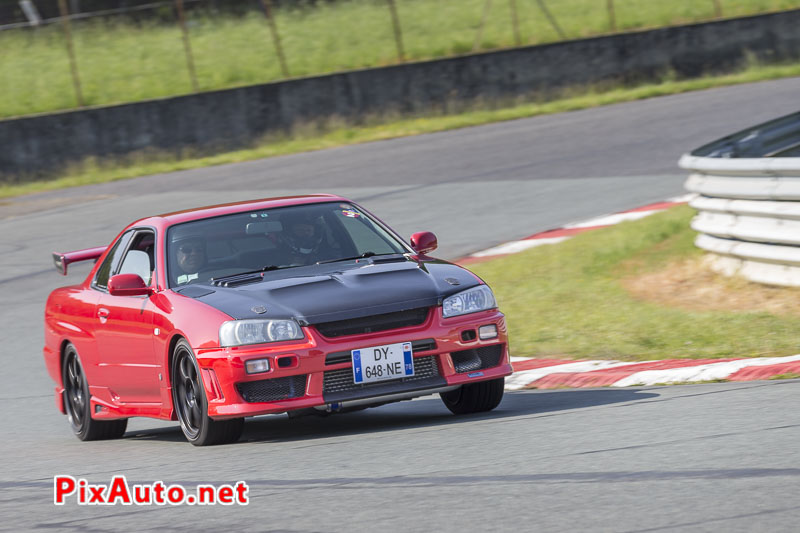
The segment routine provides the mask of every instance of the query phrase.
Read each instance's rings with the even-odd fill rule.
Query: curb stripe
[[[727,379],[730,381],[740,381],[761,380],[768,379],[774,376],[791,373],[796,373],[800,374],[800,362],[796,362],[780,363],[771,365],[751,367],[744,368],[730,375]]]
[[[473,254],[469,257],[478,258],[488,256],[507,255],[517,253],[527,249],[546,244],[553,244],[564,241],[568,237],[542,238],[534,236],[518,241],[513,241]]]
[[[631,364],[630,362],[596,360],[592,361],[581,361],[565,362],[565,364],[555,365],[529,370],[524,370],[520,372],[516,372],[506,379],[506,390],[517,390],[525,387],[547,375],[554,373],[581,373],[599,369],[610,368],[617,366],[627,366]]]
[[[607,226],[587,226],[583,227],[561,228],[549,230],[529,236],[523,239],[523,241],[544,239],[561,238],[562,240],[575,235],[596,229],[599,229]]]
[[[558,373],[549,375],[533,383],[529,384],[538,389],[544,389],[562,387],[587,387],[612,386],[623,379],[643,371],[669,370],[677,368],[696,366],[703,364],[731,361],[733,359],[711,360],[669,359],[670,360],[649,361],[634,363],[623,366],[583,373],[573,374]]]
[[[566,387],[579,388],[608,386],[621,387],[720,380],[733,381],[745,381],[767,379],[773,376],[789,373],[800,373],[800,354],[792,356],[783,357],[740,359],[672,359],[637,362],[591,360],[587,361],[511,358],[515,373],[506,380],[506,390],[518,390],[526,388],[547,389]]]
[[[516,358],[512,358],[512,365],[515,372],[534,369],[551,366],[562,365],[576,362],[577,361],[552,359],[538,359]]]
[[[603,227],[618,224],[622,222],[636,220],[649,216],[664,209],[659,209],[657,210],[632,211],[615,214],[588,220],[588,221],[578,223],[565,226],[565,228],[571,229],[574,228],[592,228]]]
[[[614,225],[624,221],[637,220],[674,206],[686,203],[695,196],[690,194],[620,212],[566,225],[562,227],[539,232],[521,239],[504,243],[472,254],[456,261],[459,264],[465,265],[484,261],[490,258],[495,258],[521,252],[528,249],[546,244],[554,244],[562,241],[577,234]]]
[[[646,211],[663,210],[682,203],[687,203],[694,195],[687,195],[686,199],[683,197],[656,203],[651,204],[628,210],[623,213],[628,213],[640,211]]]
[[[623,387],[635,385],[651,385],[663,383],[677,383],[720,380],[724,380],[736,372],[744,368],[754,366],[767,366],[787,362],[800,361],[800,355],[787,357],[765,358],[730,361],[668,370],[644,371],[634,374],[616,382],[610,386]]]

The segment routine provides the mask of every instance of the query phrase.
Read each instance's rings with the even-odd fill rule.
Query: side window
[[[94,281],[93,286],[102,290],[106,290],[111,273],[115,267],[119,262],[120,257],[130,239],[134,231],[128,231],[120,237],[111,250],[98,270]]]
[[[148,255],[146,252],[137,250],[130,250],[126,255],[120,268],[119,274],[131,273],[139,275],[144,281],[146,285],[149,285],[152,272]]]
[[[155,236],[153,232],[149,231],[138,231],[134,237],[123,259],[120,267],[116,273],[121,274],[131,273],[139,275],[144,281],[146,285],[150,285],[153,275],[155,267]]]

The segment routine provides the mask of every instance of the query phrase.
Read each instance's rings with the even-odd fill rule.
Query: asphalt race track
[[[681,95],[443,133],[151,177],[0,201],[0,278],[4,373],[0,397],[5,408],[0,453],[0,531],[49,530],[388,531],[597,530],[620,531],[794,531],[800,517],[800,460],[795,448],[800,440],[800,382],[794,380],[643,388],[509,392],[498,409],[490,414],[454,418],[435,397],[350,414],[289,420],[285,415],[249,420],[240,444],[199,449],[185,442],[177,424],[136,418],[122,441],[79,443],[54,405],[51,384],[41,357],[43,304],[51,289],[83,278],[89,265],[79,265],[65,280],[53,269],[49,253],[107,244],[132,218],[189,207],[259,197],[310,192],[335,192],[356,200],[406,235],[422,229],[437,232],[442,257],[453,258],[542,230],[682,194],[685,175],[675,166],[680,154],[736,130],[797,110],[800,78]],[[53,475],[66,474],[101,484],[123,473],[130,483],[186,484],[248,482],[249,506],[78,506],[72,498],[59,507],[53,505]]]

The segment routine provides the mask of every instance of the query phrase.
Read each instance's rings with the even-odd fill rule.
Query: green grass
[[[790,372],[773,376],[768,379],[773,380],[779,380],[792,379],[796,379],[800,378],[800,373]]]
[[[763,312],[693,311],[633,299],[621,285],[621,279],[632,274],[631,267],[647,271],[659,268],[674,260],[690,258],[701,253],[693,244],[695,233],[688,228],[693,212],[689,207],[681,206],[640,220],[580,235],[557,245],[544,246],[511,256],[476,265],[471,268],[491,285],[507,318],[512,354],[523,356],[544,356],[561,355],[573,358],[590,358],[636,360],[671,358],[701,358],[783,356],[800,352],[800,317],[777,316]]]
[[[190,93],[192,88],[188,72],[181,35],[177,25],[148,23],[135,24],[120,19],[77,21],[73,24],[77,62],[86,105],[103,105]],[[321,1],[315,9],[284,8],[274,10],[291,76],[314,75],[327,72],[397,63],[398,57],[386,0],[340,0],[331,4]],[[64,37],[58,24],[34,30],[9,30],[0,32],[0,118],[72,108],[76,105]],[[257,11],[241,18],[190,15],[189,31],[200,91],[267,82],[283,78],[265,18]],[[397,0],[407,60],[419,60],[472,52],[486,1],[482,0]],[[617,29],[621,31],[706,20],[714,17],[713,0],[674,0],[666,3],[649,0],[615,0]],[[610,32],[609,21],[604,0],[552,0],[545,3],[569,39]],[[516,45],[511,23],[510,1],[494,0],[477,47],[482,51]],[[521,44],[533,44],[558,40],[559,35],[533,0],[517,0]],[[725,17],[800,7],[800,0],[720,0]]]
[[[352,126],[336,120],[323,124],[300,126],[289,136],[272,136],[261,139],[250,148],[211,155],[189,150],[182,153],[179,157],[172,153],[153,150],[132,154],[127,157],[107,160],[90,159],[66,168],[54,179],[23,182],[24,176],[0,182],[0,199],[25,194],[112,181],[140,176],[244,161],[334,147],[479,125],[488,123],[580,109],[721,86],[794,76],[800,76],[800,64],[765,66],[753,65],[735,74],[678,81],[667,79],[663,82],[626,88],[592,87],[565,91],[560,99],[546,102],[528,102],[497,109],[474,109],[457,114],[401,118],[389,116],[372,117],[365,126]]]

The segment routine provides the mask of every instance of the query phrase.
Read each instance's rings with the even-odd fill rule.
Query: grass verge
[[[562,112],[710,88],[782,78],[800,76],[800,64],[769,65],[752,65],[736,73],[685,80],[664,79],[660,82],[625,88],[593,87],[565,92],[555,101],[522,103],[499,109],[474,109],[457,114],[406,118],[390,117],[375,117],[366,126],[348,126],[337,120],[298,128],[290,137],[271,136],[263,139],[251,148],[212,155],[189,151],[176,155],[172,153],[153,151],[133,154],[123,159],[105,160],[90,159],[66,169],[60,178],[22,183],[0,183],[0,198],[77,186],[101,183],[140,176],[244,161],[433,132]]]
[[[792,379],[796,379],[800,378],[800,374],[792,372],[788,373],[786,373],[773,376],[768,379],[773,380],[779,380]]]
[[[630,277],[659,270],[677,262],[698,257],[701,253],[693,244],[695,234],[688,226],[694,211],[684,205],[641,220],[583,234],[559,244],[539,247],[519,254],[475,265],[471,268],[491,285],[507,318],[513,355],[639,360],[671,358],[706,358],[784,356],[800,352],[800,315],[758,311],[701,310],[668,305],[635,297],[624,288],[624,281]],[[798,289],[773,289],[784,291],[793,299],[800,295]]]
[[[612,32],[607,4],[601,0],[520,1],[516,2],[476,0],[404,0],[396,2],[406,60],[422,60],[472,52],[597,35]],[[193,86],[180,32],[169,7],[140,20],[120,16],[73,21],[74,50],[85,105],[104,105],[192,93]],[[291,77],[315,75],[336,71],[399,63],[388,3],[384,0],[338,0],[332,3],[318,1],[312,9],[307,2],[283,2],[273,11]],[[222,16],[210,10],[189,10],[188,30],[198,90],[205,91],[268,82],[284,78],[265,17],[257,10],[240,17]],[[58,23],[44,28],[0,30],[0,95],[0,118],[74,108],[77,104],[64,35]],[[800,7],[800,0],[672,0],[666,3],[649,0],[614,0],[615,28],[620,32],[715,19],[717,4],[723,16],[732,17]],[[519,39],[515,35],[510,6],[515,5]],[[161,16],[158,24],[151,16]]]

